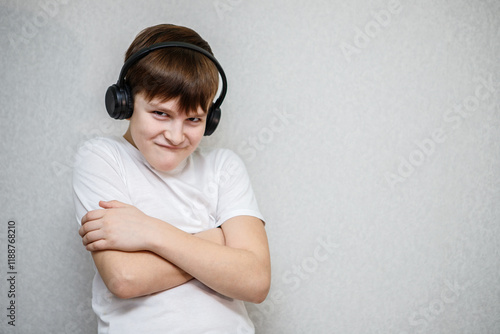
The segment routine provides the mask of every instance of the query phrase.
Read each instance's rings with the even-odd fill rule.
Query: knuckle
[[[95,242],[94,241],[94,246],[95,250],[101,250],[105,249],[105,244],[107,243],[103,240],[99,240]]]
[[[89,237],[88,235],[84,235],[82,239],[82,243],[85,245],[89,244]]]
[[[92,242],[94,243],[87,244],[87,250],[92,251],[96,251],[98,250],[96,246],[96,242]]]
[[[109,236],[111,237],[107,238],[106,243],[107,241],[108,246],[113,247],[116,245],[116,240],[113,236]]]

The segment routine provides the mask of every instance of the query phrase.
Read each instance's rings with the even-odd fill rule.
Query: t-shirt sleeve
[[[225,149],[221,151],[220,167],[218,171],[219,187],[219,196],[217,208],[217,218],[216,225],[219,226],[227,220],[236,216],[244,215],[257,217],[264,222],[264,219],[259,209],[246,168],[241,158],[231,151]]]
[[[81,219],[88,211],[99,209],[99,201],[117,200],[126,203],[131,203],[123,176],[123,169],[120,164],[119,156],[117,152],[113,152],[113,147],[103,139],[93,139],[83,144],[78,150],[74,160],[73,179],[73,195],[76,217],[78,224],[81,224]]]

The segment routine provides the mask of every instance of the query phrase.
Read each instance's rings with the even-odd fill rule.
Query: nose
[[[183,122],[173,121],[175,122],[168,122],[170,123],[167,127],[164,132],[164,135],[167,140],[171,145],[176,146],[181,144],[185,139],[184,129],[184,125]]]

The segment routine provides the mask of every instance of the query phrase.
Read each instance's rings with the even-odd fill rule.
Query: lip
[[[156,145],[166,149],[173,150],[180,150],[184,148],[185,147],[175,146],[167,145],[163,144],[155,143]]]

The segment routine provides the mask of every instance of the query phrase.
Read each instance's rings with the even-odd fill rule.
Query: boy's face
[[[205,128],[206,115],[200,106],[196,111],[196,115],[189,117],[178,108],[178,99],[173,99],[163,103],[156,99],[149,102],[139,92],[134,99],[134,111],[130,121],[129,128],[123,137],[140,151],[152,167],[159,171],[170,171],[174,169],[192,153],[198,146],[203,136]]]

